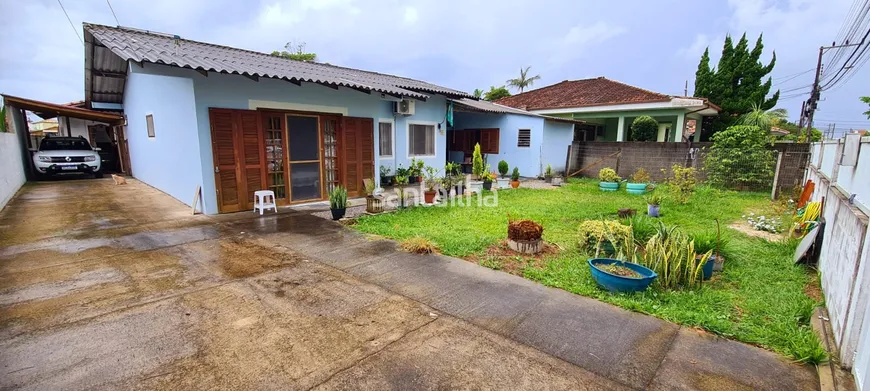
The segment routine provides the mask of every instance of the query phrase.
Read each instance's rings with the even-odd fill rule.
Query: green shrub
[[[511,177],[512,181],[519,181],[520,177],[520,173],[517,167],[514,167]]]
[[[630,127],[631,135],[631,140],[636,141],[656,141],[658,132],[658,122],[653,118],[647,115],[643,115],[635,118]]]
[[[673,201],[683,204],[687,203],[693,194],[697,183],[696,176],[696,170],[692,167],[684,167],[677,164],[672,165],[672,175],[666,179],[667,187]]]
[[[600,242],[608,242],[615,247],[619,246],[623,243],[625,236],[631,233],[631,228],[613,220],[587,220],[580,224],[578,231],[578,242],[580,247],[585,250],[593,253]]]
[[[476,143],[474,147],[473,153],[472,164],[472,173],[477,179],[481,178],[485,170],[480,147],[479,143]]]
[[[630,180],[631,183],[650,183],[650,176],[647,171],[643,168],[638,168],[635,173],[631,175]]]
[[[631,229],[635,238],[639,241],[645,242],[651,238],[657,231],[657,223],[654,219],[641,215],[636,215],[622,220],[622,224],[629,226]]]
[[[704,161],[704,166],[707,173],[707,180],[711,185],[723,188],[732,188],[744,190],[757,190],[769,188],[773,178],[776,158],[776,152],[767,149],[768,141],[768,135],[760,128],[756,126],[739,125],[730,127],[713,135],[712,139],[714,143]]]
[[[506,177],[509,171],[509,167],[508,163],[504,160],[501,160],[498,164],[498,170],[501,177]]]
[[[699,231],[692,234],[691,236],[694,241],[695,253],[702,254],[711,251],[715,254],[717,246],[717,233],[714,231]],[[722,254],[726,252],[726,248],[730,242],[730,237],[726,234],[722,234],[719,238],[719,250]]]
[[[617,175],[616,171],[610,168],[604,168],[599,171],[599,177],[600,181],[605,182],[619,182],[622,178]]]
[[[547,164],[544,176],[549,178],[553,177],[553,172],[552,168],[550,164]]]

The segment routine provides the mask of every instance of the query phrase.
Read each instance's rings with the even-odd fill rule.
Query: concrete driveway
[[[817,379],[812,368],[791,364],[778,355],[739,343],[718,339],[665,322],[447,257],[398,253],[391,241],[370,240],[329,221],[298,212],[260,217],[245,212],[223,216],[191,216],[187,206],[134,180],[122,187],[108,179],[27,184],[0,216],[0,389],[574,389],[783,389],[817,389]]]

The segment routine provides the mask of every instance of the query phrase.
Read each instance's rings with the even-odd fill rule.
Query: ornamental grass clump
[[[431,254],[437,252],[438,250],[437,246],[432,242],[422,237],[413,237],[403,241],[401,244],[401,249],[406,252],[420,254]]]
[[[703,254],[696,254],[693,239],[681,231],[676,226],[669,228],[660,223],[658,230],[646,243],[643,247],[643,254],[637,258],[640,264],[656,272],[658,276],[656,283],[664,289],[693,288],[700,286],[703,276],[703,268],[713,251],[708,251]]]
[[[621,177],[616,173],[616,171],[611,168],[604,168],[599,171],[599,180],[603,182],[617,182],[621,181]]]

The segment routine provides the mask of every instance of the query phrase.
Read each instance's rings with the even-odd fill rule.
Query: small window
[[[146,119],[147,133],[149,138],[154,138],[155,136],[155,132],[153,119],[153,115],[152,114],[148,114],[146,115]]]
[[[433,125],[409,124],[409,156],[435,156],[435,126]]]
[[[379,157],[393,157],[393,140],[392,123],[388,122],[379,122]]]
[[[530,135],[531,131],[530,129],[519,129],[517,146],[520,147],[530,147],[531,142],[530,138],[532,136]]]

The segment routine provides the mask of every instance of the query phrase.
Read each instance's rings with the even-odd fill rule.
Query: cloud
[[[712,48],[710,55],[713,56],[718,52],[716,50],[724,40],[724,36],[718,36],[714,38],[702,33],[695,36],[695,40],[688,46],[679,48],[675,53],[678,58],[685,59],[689,61],[697,62],[706,48]],[[714,65],[716,63],[711,61]]]
[[[411,25],[418,21],[418,12],[416,8],[412,7],[406,7],[404,11],[404,16],[403,20],[406,25]]]
[[[628,30],[624,27],[612,25],[604,21],[599,21],[593,24],[581,24],[571,27],[560,39],[556,40],[557,44],[550,46],[550,63],[555,66],[561,65],[582,56],[590,47],[607,41],[613,38],[623,34]]]

